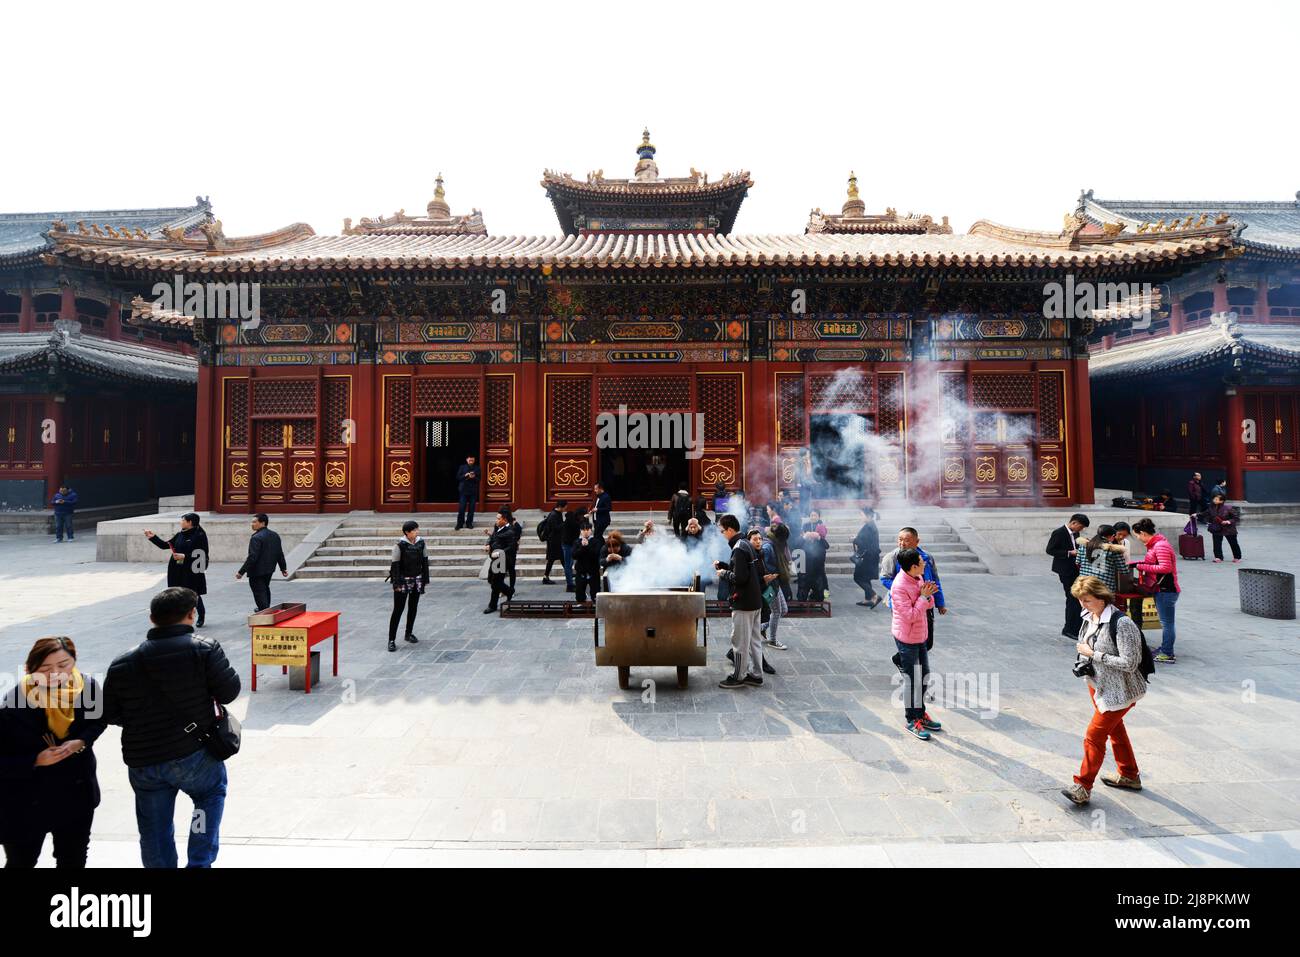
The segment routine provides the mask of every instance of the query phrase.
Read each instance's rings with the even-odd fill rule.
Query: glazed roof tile
[[[1236,357],[1288,364],[1294,369],[1300,367],[1300,325],[1225,323],[1119,346],[1093,355],[1089,364],[1089,377],[1094,380],[1127,379],[1148,374],[1184,371],[1227,362]]]
[[[48,246],[46,235],[55,221],[62,221],[75,231],[78,222],[85,223],[88,230],[99,227],[103,233],[109,227],[118,230],[142,231],[151,238],[161,237],[163,228],[189,229],[212,220],[212,207],[207,198],[197,197],[194,206],[145,209],[97,210],[0,214],[0,260],[22,257],[39,252]]]
[[[58,251],[65,258],[101,265],[205,273],[330,270],[367,271],[553,267],[650,269],[793,266],[884,267],[1083,267],[1114,264],[1149,263],[1223,254],[1234,248],[1230,226],[1144,236],[1109,237],[1024,231],[981,221],[966,234],[835,234],[757,235],[684,232],[602,233],[556,236],[417,235],[393,234],[319,236],[301,224],[259,237],[145,241],[55,234]]]
[[[51,333],[0,333],[0,373],[46,369],[52,361],[95,378],[190,386],[196,385],[198,380],[198,361],[193,357],[144,345],[103,339],[98,337],[56,331]]]
[[[1119,222],[1134,230],[1143,223],[1167,222],[1206,215],[1211,223],[1221,213],[1226,213],[1231,222],[1241,227],[1240,242],[1245,248],[1274,253],[1300,254],[1300,193],[1291,201],[1273,202],[1194,200],[1156,201],[1094,199],[1090,191],[1083,194],[1085,213],[1095,223]]]

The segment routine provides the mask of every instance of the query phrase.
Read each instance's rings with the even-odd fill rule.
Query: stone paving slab
[[[927,744],[906,736],[895,704],[887,609],[858,609],[851,581],[833,578],[834,619],[784,622],[780,634],[791,650],[769,654],[780,674],[758,689],[722,692],[728,623],[710,627],[708,667],[692,669],[690,688],[678,691],[672,669],[634,669],[632,690],[619,692],[613,670],[594,666],[590,621],[508,620],[481,614],[487,587],[476,580],[437,582],[421,602],[417,645],[385,651],[390,592],[373,582],[273,581],[274,598],[344,611],[340,677],[326,676],[310,696],[291,691],[277,669],[262,668],[258,693],[249,693],[248,586],[233,581],[234,564],[212,566],[207,635],[221,641],[246,684],[233,709],[245,726],[245,750],[229,763],[230,789],[223,832],[223,863],[295,860],[298,852],[371,866],[444,860],[441,844],[486,848],[582,848],[641,854],[633,866],[656,866],[655,849],[673,853],[669,867],[700,849],[712,863],[728,848],[869,863],[903,863],[920,848],[1004,846],[989,861],[1046,865],[1068,860],[1067,847],[1103,841],[1136,859],[1197,864],[1285,860],[1296,844],[1260,836],[1300,829],[1300,714],[1300,625],[1246,617],[1237,610],[1234,566],[1184,562],[1177,665],[1161,669],[1128,721],[1147,789],[1137,794],[1098,788],[1088,809],[1070,807],[1057,792],[1077,768],[1090,709],[1084,688],[1069,672],[1073,645],[1059,636],[1062,596],[1044,560],[1013,574],[955,578],[944,584],[952,613],[939,619],[933,667],[946,677],[942,703],[930,709],[946,729]],[[78,642],[83,670],[96,673],[143,636],[148,598],[162,586],[164,565],[95,564],[92,535],[59,546],[33,535],[0,540],[0,671],[17,669],[35,636],[67,633]],[[104,798],[95,823],[95,853],[133,853],[134,814],[115,728],[97,744]],[[1258,527],[1242,531],[1248,562],[1300,572],[1291,529]],[[557,596],[561,589],[528,582],[521,597]],[[176,818],[183,829],[188,807],[182,799]]]

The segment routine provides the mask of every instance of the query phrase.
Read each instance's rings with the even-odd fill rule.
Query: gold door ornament
[[[714,459],[702,459],[701,464],[701,478],[703,483],[707,485],[714,485],[720,481],[729,486],[734,484],[735,478],[735,463],[733,459],[716,458]]]
[[[1040,467],[1040,473],[1042,481],[1046,483],[1056,482],[1060,478],[1059,460],[1054,456],[1046,456],[1042,461]]]
[[[964,481],[965,477],[965,464],[963,458],[949,458],[945,460],[944,469],[944,480],[950,483],[958,483]]]
[[[586,460],[572,459],[560,459],[555,461],[553,468],[553,484],[558,487],[574,487],[585,486],[588,482],[588,466]]]
[[[995,458],[992,456],[978,456],[975,461],[975,471],[976,481],[982,483],[991,483],[996,481],[996,469]]]
[[[885,484],[894,484],[898,483],[901,477],[901,472],[899,459],[895,456],[886,456],[881,460],[880,465],[879,477],[881,482]]]
[[[232,489],[243,489],[248,487],[249,479],[247,463],[242,461],[231,462],[231,472],[230,483]]]
[[[792,485],[795,481],[797,462],[797,456],[782,456],[780,465],[781,473],[781,481],[787,485]]]
[[[343,488],[346,484],[346,464],[340,461],[331,461],[326,463],[325,470],[325,485],[329,488]]]
[[[1014,482],[1023,482],[1027,480],[1029,476],[1029,471],[1028,460],[1023,456],[1010,456],[1006,461],[1006,468],[1007,480]]]
[[[489,460],[487,467],[487,484],[490,486],[499,487],[507,484],[508,476],[507,462],[502,460]]]
[[[310,488],[314,482],[314,467],[312,462],[306,461],[295,462],[293,479],[294,483],[294,487],[299,489]]]
[[[282,465],[280,462],[263,462],[261,469],[261,487],[265,489],[280,489],[283,480]]]
[[[394,487],[401,488],[408,487],[411,483],[410,462],[405,460],[397,460],[390,464],[389,484]]]

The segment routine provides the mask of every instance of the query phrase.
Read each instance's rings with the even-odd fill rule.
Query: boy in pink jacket
[[[928,636],[927,610],[934,608],[934,595],[939,587],[933,582],[923,581],[924,561],[916,548],[908,548],[900,551],[897,556],[899,573],[893,578],[890,588],[892,611],[892,632],[899,655],[899,666],[904,675],[904,692],[905,726],[909,732],[922,740],[929,740],[932,732],[941,730],[941,724],[931,719],[924,708],[924,691],[929,672],[926,644]]]

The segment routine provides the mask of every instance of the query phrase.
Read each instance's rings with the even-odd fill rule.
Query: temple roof
[[[654,157],[656,152],[646,129],[636,151],[638,158],[632,177],[627,179],[605,178],[603,169],[588,173],[584,182],[567,173],[545,170],[541,183],[551,200],[563,231],[571,235],[584,231],[705,231],[730,232],[741,204],[753,182],[748,171],[730,172],[711,183],[707,174],[691,169],[688,177],[660,178]]]
[[[1158,232],[1172,223],[1191,224],[1232,223],[1240,228],[1240,242],[1246,250],[1273,254],[1300,255],[1300,191],[1294,200],[1278,202],[1262,201],[1207,200],[1149,201],[1096,199],[1091,190],[1082,193],[1081,200],[1086,218],[1097,224],[1122,223],[1127,231]]]
[[[1085,236],[1082,220],[1067,218],[1066,229],[1059,234],[1013,229],[981,220],[966,234],[871,234],[725,235],[693,232],[613,233],[532,237],[518,236],[385,234],[318,236],[301,224],[256,237],[225,238],[217,224],[205,228],[206,240],[147,240],[88,237],[66,232],[53,234],[60,257],[100,265],[196,273],[334,270],[375,271],[504,268],[609,268],[650,269],[797,266],[873,267],[1086,267],[1135,264],[1147,265],[1230,254],[1235,249],[1230,226],[1211,227],[1157,235]]]
[[[805,233],[855,233],[878,234],[890,233],[909,234],[943,233],[948,234],[952,232],[946,215],[938,225],[930,215],[916,215],[911,213],[901,217],[894,208],[890,207],[882,214],[866,214],[865,203],[860,197],[855,173],[850,172],[846,198],[840,214],[823,214],[820,208],[812,209]]]
[[[196,358],[141,344],[128,343],[56,329],[53,333],[46,332],[22,333],[0,333],[0,374],[65,368],[99,379],[194,387],[199,379]]]
[[[1225,371],[1259,365],[1274,366],[1294,372],[1300,368],[1300,325],[1239,324],[1232,321],[1116,347],[1092,355],[1089,365],[1089,378],[1098,381],[1121,379],[1130,381],[1135,377],[1156,373],[1170,373],[1218,367]]]
[[[76,230],[84,229],[93,236],[97,229],[103,236],[126,229],[132,236],[142,232],[150,238],[161,237],[165,228],[192,232],[200,223],[212,222],[212,207],[207,197],[197,197],[194,206],[145,209],[95,210],[0,214],[0,262],[31,256],[48,248],[46,234],[57,220]]]
[[[390,217],[379,216],[374,218],[362,217],[357,226],[353,227],[351,218],[344,220],[343,235],[483,235],[487,232],[481,211],[475,207],[469,214],[452,215],[445,200],[444,181],[440,172],[435,180],[434,198],[427,204],[425,217],[407,216],[404,209],[399,210]]]

